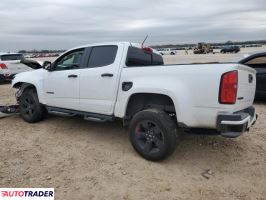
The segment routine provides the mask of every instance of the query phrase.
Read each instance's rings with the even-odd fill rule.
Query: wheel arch
[[[129,120],[138,112],[145,109],[152,108],[156,108],[164,111],[170,114],[172,114],[176,115],[176,111],[174,101],[170,96],[165,94],[159,93],[148,93],[142,92],[144,93],[134,93],[130,95],[127,101],[126,106],[124,117],[124,119]]]
[[[33,84],[24,82],[18,82],[14,84],[13,87],[13,88],[17,88],[18,89],[23,87],[24,89],[29,87],[33,87],[35,90],[36,88]]]
[[[17,99],[19,99],[19,98],[23,92],[27,89],[31,89],[31,88],[35,90],[37,94],[37,96],[39,96],[38,93],[38,91],[35,85],[30,83],[22,82],[18,82],[14,84],[13,87],[14,88],[20,89],[19,90],[19,91],[16,95]]]

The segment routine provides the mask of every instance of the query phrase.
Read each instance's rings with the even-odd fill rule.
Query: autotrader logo
[[[37,200],[35,199],[42,200],[54,200],[54,188],[1,188],[0,191],[0,200]]]

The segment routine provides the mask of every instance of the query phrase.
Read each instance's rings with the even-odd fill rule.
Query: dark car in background
[[[242,59],[238,62],[241,64],[243,64],[248,66],[256,70],[257,72],[256,77],[257,81],[256,88],[256,98],[259,99],[266,99],[266,52],[262,52],[258,53],[255,53],[245,56],[246,57]]]
[[[238,46],[224,46],[221,50],[220,52],[223,53],[236,53],[240,52],[240,47]]]

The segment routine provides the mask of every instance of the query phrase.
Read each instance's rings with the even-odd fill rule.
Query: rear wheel
[[[172,153],[175,149],[177,140],[177,136],[176,129],[177,127],[175,122],[171,118],[168,114],[163,111],[156,109],[147,109],[136,114],[132,120],[130,124],[129,133],[130,140],[134,148],[140,155],[146,159],[156,161],[164,159]]]
[[[36,90],[32,88],[28,89],[25,89],[22,94],[19,101],[19,110],[20,114],[25,121],[30,123],[34,123],[42,120],[43,119],[44,119],[46,113],[46,109],[39,103],[39,101]]]

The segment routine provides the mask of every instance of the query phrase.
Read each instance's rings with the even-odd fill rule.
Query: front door
[[[65,54],[59,57],[54,63],[51,71],[47,71],[43,81],[44,92],[46,104],[49,106],[72,109],[77,110],[79,105],[79,83],[80,75],[79,70],[82,66],[83,57],[84,53],[84,49],[76,49]]]

